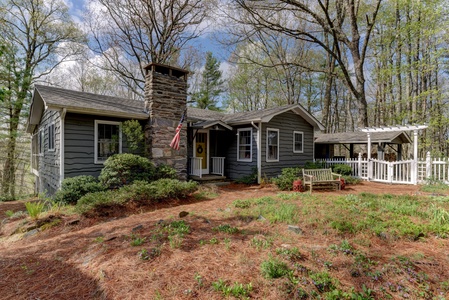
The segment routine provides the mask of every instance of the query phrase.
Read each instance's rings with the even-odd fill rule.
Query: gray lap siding
[[[39,156],[39,177],[37,178],[38,192],[52,195],[59,188],[60,174],[60,112],[58,111],[45,110],[38,128],[36,132],[37,135],[41,129],[44,132],[43,137],[43,152]],[[49,150],[49,131],[48,129],[51,124],[54,124],[55,130],[54,150]]]
[[[225,163],[225,172],[228,177],[233,180],[236,180],[252,174],[254,169],[257,168],[257,130],[249,124],[244,126],[234,127],[234,130],[232,132],[228,132],[227,137],[220,143],[224,147],[228,147]],[[237,129],[244,128],[252,129],[252,162],[237,161],[237,150],[238,142]]]
[[[99,116],[95,116],[67,113],[65,120],[65,159],[64,172],[65,178],[83,175],[90,175],[98,177],[103,167],[103,163],[95,164],[94,161],[94,125],[96,120],[123,122],[128,119],[115,118]],[[125,135],[122,135],[122,153],[128,152]]]
[[[263,123],[262,130],[261,152],[262,156],[261,167],[261,176],[274,177],[280,174],[283,168],[292,167],[297,167],[303,165],[308,161],[313,161],[313,127],[301,117],[290,111],[277,116],[276,116],[268,123]],[[279,161],[273,162],[267,162],[267,128],[279,130]],[[303,153],[293,153],[293,131],[299,131],[303,133]]]

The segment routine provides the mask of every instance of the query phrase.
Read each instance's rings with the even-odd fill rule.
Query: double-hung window
[[[244,128],[242,129],[238,129],[238,141],[237,150],[238,148],[237,159],[238,161],[242,161],[251,162],[252,160],[252,129],[250,128]]]
[[[293,134],[293,152],[296,153],[303,153],[304,137],[304,136],[303,132],[298,131],[294,131]]]
[[[55,149],[55,124],[53,123],[49,125],[47,130],[48,132],[48,150],[50,151],[54,151]]]
[[[107,158],[111,156],[122,152],[122,142],[121,123],[119,122],[107,121],[95,120],[95,163],[103,163]]]
[[[269,162],[275,161],[279,161],[279,129],[275,129],[267,128],[267,148],[266,161]]]

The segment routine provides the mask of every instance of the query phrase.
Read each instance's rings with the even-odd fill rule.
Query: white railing
[[[391,183],[413,184],[425,182],[427,180],[432,180],[444,182],[449,184],[449,158],[431,158],[430,153],[427,153],[426,158],[417,161],[411,160],[391,162],[373,159],[369,161],[360,155],[358,158],[350,159],[324,159],[316,160],[324,163],[324,167],[330,167],[336,164],[346,164],[352,167],[352,176],[370,180]]]
[[[195,176],[202,177],[202,157],[191,157],[190,160],[190,170],[189,174]]]
[[[362,157],[361,153],[358,158],[349,158],[327,159],[322,159],[316,160],[323,163],[325,168],[329,168],[334,165],[339,164],[345,164],[350,166],[352,170],[352,176],[357,177],[363,179],[368,179],[368,162],[366,158],[362,158]]]
[[[449,184],[449,163],[448,158],[431,158],[430,153],[428,152],[425,160],[418,161],[418,168],[417,166],[418,172],[417,176],[419,182],[423,182],[427,180],[432,180],[444,182]]]
[[[225,157],[213,157],[211,158],[212,162],[212,169],[211,174],[215,174],[219,175],[224,176],[224,163]]]

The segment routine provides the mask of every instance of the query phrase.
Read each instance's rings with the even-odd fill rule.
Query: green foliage
[[[239,229],[235,227],[233,227],[228,224],[224,224],[213,228],[214,231],[224,232],[225,233],[232,234],[239,233]]]
[[[130,241],[131,246],[139,246],[143,244],[146,240],[146,239],[144,236],[143,238],[135,235],[132,235],[131,238],[132,238],[131,243]]]
[[[335,289],[335,280],[326,272],[319,272],[315,273],[311,272],[309,275],[312,280],[313,283],[318,290],[318,291],[323,292],[327,292],[331,291]]]
[[[148,182],[154,180],[156,175],[156,169],[153,163],[146,158],[136,155],[128,153],[117,154],[110,157],[105,161],[104,166],[99,177],[100,183],[108,188],[118,188],[130,184],[135,181],[140,180],[146,181]]]
[[[263,276],[268,279],[273,279],[282,277],[287,275],[290,271],[286,263],[274,258],[271,258],[267,260],[262,262],[261,267],[261,271]]]
[[[252,284],[250,283],[245,285],[240,283],[236,282],[232,285],[227,285],[221,278],[217,281],[212,283],[212,286],[215,291],[220,292],[226,297],[232,296],[238,298],[247,298],[252,290]]]
[[[14,211],[10,210],[6,210],[8,211],[5,211],[5,215],[8,217],[12,217],[14,215]]]
[[[144,143],[145,137],[144,132],[142,126],[139,122],[138,120],[128,120],[122,123],[122,131],[123,133],[126,137],[127,144],[129,148],[133,151],[135,151],[143,147],[144,147]]]
[[[299,168],[284,168],[283,170],[282,168],[282,173],[277,178],[273,178],[273,183],[281,190],[292,190],[293,188],[293,181],[298,179],[300,174],[301,169]]]
[[[349,176],[352,174],[352,170],[351,166],[344,164],[336,164],[332,166],[332,168],[333,172],[337,173],[341,175],[344,175]]]
[[[178,177],[177,171],[172,167],[168,165],[162,164],[161,164],[156,167],[156,171],[155,178],[157,179],[161,179],[165,178],[170,179],[177,179]]]
[[[303,258],[297,247],[292,247],[294,248],[280,248],[276,249],[276,252],[277,254],[285,257],[291,261],[297,261]]]
[[[78,212],[85,214],[91,211],[102,207],[119,206],[124,204],[129,201],[136,201],[157,202],[169,198],[183,198],[193,192],[197,189],[197,183],[192,181],[185,182],[174,179],[160,179],[150,183],[142,181],[137,181],[132,184],[116,190],[110,190],[88,194],[79,199],[77,206]]]
[[[251,174],[246,176],[241,177],[234,181],[237,183],[241,183],[249,185],[253,184],[257,182],[257,167],[253,167],[251,170]]]
[[[32,219],[38,219],[40,215],[44,210],[45,207],[45,203],[43,202],[26,202],[25,205],[27,211],[29,215]]]
[[[421,186],[420,190],[424,192],[434,193],[438,193],[447,192],[449,189],[449,185],[448,185],[443,182],[431,179],[432,178],[430,178],[426,180],[426,184],[422,186]]]
[[[83,175],[64,179],[61,186],[61,189],[57,191],[54,197],[54,201],[57,203],[72,204],[76,204],[79,199],[83,196],[89,193],[97,192],[105,190],[104,186],[98,182],[98,181],[95,177],[86,175]]]
[[[345,181],[346,184],[359,184],[362,180],[360,178],[352,176],[347,176],[343,175],[342,177]]]
[[[247,208],[251,207],[252,204],[250,200],[235,200],[233,203],[234,207],[239,208]]]
[[[251,246],[259,250],[262,249],[267,249],[271,247],[273,243],[273,240],[271,239],[263,239],[255,237],[253,237],[250,242]]]
[[[309,161],[305,163],[304,168],[307,169],[321,169],[325,168],[325,162],[323,161],[309,162]]]

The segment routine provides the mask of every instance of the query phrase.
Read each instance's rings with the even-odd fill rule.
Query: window
[[[279,161],[279,130],[277,129],[273,129],[267,128],[267,153],[266,160],[269,161]]]
[[[48,126],[48,147],[49,151],[54,151],[55,149],[55,124],[53,123]]]
[[[38,140],[39,150],[39,154],[43,154],[44,152],[44,130],[42,129],[40,130],[39,131],[39,136]]]
[[[303,153],[303,144],[304,146],[303,139],[304,137],[303,132],[295,131],[293,133],[293,152],[296,153]]]
[[[238,146],[237,160],[240,161],[244,161],[251,162],[252,160],[252,129],[250,128],[247,128],[243,129],[238,129],[238,143],[237,148]]]
[[[121,122],[103,121],[95,120],[95,163],[102,163],[109,157],[115,154],[121,153],[122,151]]]

